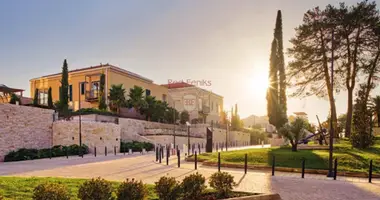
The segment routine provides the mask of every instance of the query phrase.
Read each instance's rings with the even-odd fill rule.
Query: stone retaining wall
[[[115,147],[119,150],[121,134],[121,130],[119,125],[113,123],[91,122],[86,121],[81,123],[81,127],[82,143],[88,146],[91,153],[95,152],[94,151],[94,147],[98,148],[97,149],[97,154],[104,154],[105,150],[105,147],[107,147],[107,152],[112,153]],[[79,121],[58,121],[53,123],[53,145],[66,145],[79,144]]]
[[[53,110],[24,106],[15,105],[11,104],[0,104],[0,161],[3,161],[4,157],[8,152],[22,148],[33,148],[37,149],[48,148],[52,145],[52,138]]]

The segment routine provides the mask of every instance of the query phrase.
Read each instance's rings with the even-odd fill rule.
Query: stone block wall
[[[94,147],[98,148],[97,149],[97,154],[104,154],[105,150],[105,147],[107,147],[107,152],[111,154],[114,150],[115,145],[118,151],[119,151],[121,135],[121,129],[119,125],[112,123],[92,122],[86,121],[81,123],[81,127],[82,143],[88,146],[91,153],[95,152],[94,151]],[[58,121],[53,123],[53,145],[66,145],[79,144],[79,121]]]
[[[53,110],[9,104],[0,104],[0,161],[3,161],[5,155],[9,152],[13,150],[17,150],[21,148],[33,148],[38,149],[47,148],[51,147],[52,143],[52,138]]]

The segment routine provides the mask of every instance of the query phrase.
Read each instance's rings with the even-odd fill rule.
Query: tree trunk
[[[353,89],[349,89],[348,92],[348,97],[347,114],[345,130],[345,137],[348,137],[348,139],[351,135],[351,128],[352,120],[353,104]]]
[[[377,114],[378,127],[380,127],[380,113]]]
[[[296,141],[293,145],[292,143],[292,151],[295,152],[297,151],[297,144]]]

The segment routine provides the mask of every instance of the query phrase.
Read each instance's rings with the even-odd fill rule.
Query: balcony
[[[99,91],[97,90],[92,90],[90,91],[86,91],[85,96],[86,101],[89,102],[97,102],[99,98]]]

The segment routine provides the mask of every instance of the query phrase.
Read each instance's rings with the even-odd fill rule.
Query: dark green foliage
[[[185,124],[188,120],[189,122],[189,118],[190,116],[188,112],[188,111],[185,110],[181,112],[180,117],[180,123],[183,124]]]
[[[168,109],[165,113],[165,120],[166,122],[171,124],[177,122],[175,121],[179,120],[179,112],[175,109],[171,107],[168,107]]]
[[[74,144],[74,145],[67,146],[63,146],[59,145],[52,148],[40,149],[41,150],[33,149],[27,149],[23,148],[16,151],[12,151],[7,154],[4,159],[4,162],[18,161],[27,160],[32,160],[36,159],[49,158],[51,152],[51,156],[54,157],[65,156],[66,154],[66,148],[68,152],[68,155],[79,155],[79,151],[80,149],[79,145]],[[82,144],[81,153],[86,154],[88,154],[88,147],[84,144]]]
[[[305,138],[306,134],[305,130],[307,130],[308,126],[308,124],[304,119],[297,117],[294,121],[289,124],[286,124],[279,130],[279,134],[286,138],[290,143],[292,146],[292,151],[297,151],[298,142],[300,139]]]
[[[99,95],[99,107],[98,105],[99,110],[105,110],[107,109],[105,93],[105,75],[103,72],[100,77]]]
[[[121,184],[118,188],[117,193],[117,200],[142,200],[146,199],[147,195],[147,190],[145,185],[140,181],[135,181],[133,178],[130,182],[128,178],[127,180],[122,183]]]
[[[114,112],[119,113],[119,109],[126,104],[125,93],[126,92],[125,89],[122,84],[118,84],[120,85],[112,85],[109,91],[110,109]]]
[[[112,183],[103,179],[99,177],[98,178],[94,178],[83,183],[79,188],[78,194],[78,198],[82,200],[109,200],[113,199],[112,194],[113,190],[112,185]]]
[[[286,81],[285,64],[284,60],[283,43],[282,21],[282,17],[281,10],[278,10],[277,15],[275,32],[274,35],[277,41],[277,58],[279,78],[279,96],[278,100],[280,109],[279,112],[281,117],[280,118],[278,122],[278,126],[280,126],[284,125],[287,121],[287,107],[286,86]]]
[[[372,129],[373,123],[371,119],[372,117],[372,113],[368,107],[368,102],[365,96],[366,95],[365,90],[365,86],[361,84],[361,88],[358,92],[356,101],[354,106],[353,125],[353,130],[350,139],[352,146],[358,148],[362,148],[362,149],[370,147],[374,142],[374,138]]]
[[[154,144],[146,142],[140,142],[135,141],[131,142],[121,142],[120,146],[120,152],[128,152],[130,148],[134,152],[141,152],[143,148],[147,151],[152,151],[154,148]]]
[[[189,200],[196,200],[200,199],[206,188],[205,181],[205,177],[197,172],[197,173],[186,176],[183,180],[181,184],[183,192],[184,198],[184,199]]]
[[[376,96],[375,98],[372,98],[372,111],[376,114],[377,120],[377,124],[379,128],[380,126],[380,96]]]
[[[173,177],[164,177],[166,176],[162,177],[156,182],[155,183],[155,190],[160,200],[176,200],[180,198],[181,194],[181,187],[178,181]]]
[[[263,140],[266,145],[268,142],[269,134],[259,129],[251,129],[250,132],[250,138],[251,138],[250,140],[252,145],[255,144],[261,144],[261,140],[262,142]]]
[[[138,112],[142,112],[141,111],[140,109],[144,107],[146,103],[144,100],[144,94],[145,92],[143,88],[135,85],[132,89],[131,87],[128,95],[129,97],[128,101],[127,99],[127,104],[129,108],[133,108],[132,107]]]
[[[20,98],[15,94],[13,93],[12,92],[11,97],[9,103],[12,104],[16,104],[17,100],[21,106]]]
[[[59,110],[61,116],[67,116],[68,114],[68,103],[69,99],[68,94],[69,85],[68,78],[68,67],[66,59],[65,58],[62,69],[61,81],[60,94],[61,94],[60,97],[59,103],[60,101],[60,107],[58,107],[62,110]]]
[[[38,95],[39,91],[36,87],[34,94],[33,103],[34,107],[35,106],[39,105],[39,100],[38,99],[39,93]]]
[[[49,87],[48,92],[48,108],[53,109],[54,108],[52,96],[52,89],[53,88]]]
[[[112,112],[105,110],[101,110],[94,108],[82,108],[82,109],[72,112],[71,115],[75,116],[80,114],[82,115],[91,114],[95,114],[111,116],[118,116],[118,115]]]
[[[233,187],[237,184],[234,181],[234,177],[228,173],[226,172],[217,172],[213,174],[212,174],[209,181],[210,187],[214,188],[216,190],[218,199],[219,198],[228,198],[232,192]]]
[[[33,192],[33,200],[68,200],[71,198],[67,189],[64,185],[56,183],[43,183],[45,184],[41,184],[36,187],[35,188]]]

